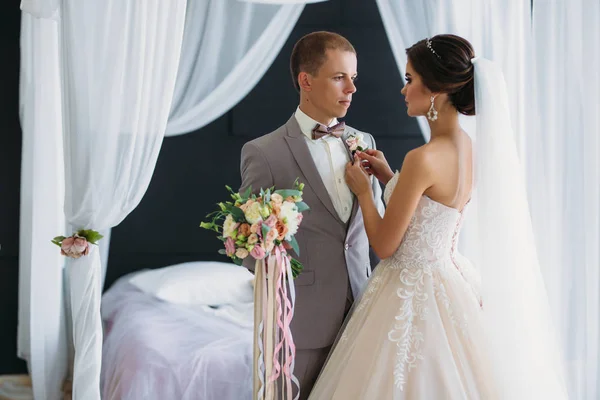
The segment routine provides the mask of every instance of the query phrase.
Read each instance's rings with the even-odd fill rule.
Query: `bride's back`
[[[462,210],[471,197],[473,182],[473,155],[471,138],[463,131],[453,134],[432,138],[430,142],[423,146],[421,150],[431,155],[434,184],[427,189],[424,194],[431,199],[444,205],[458,210]]]

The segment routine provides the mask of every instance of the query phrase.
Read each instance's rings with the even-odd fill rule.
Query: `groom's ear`
[[[298,74],[298,84],[300,89],[308,92],[312,90],[311,80],[311,76],[306,72],[303,71]]]

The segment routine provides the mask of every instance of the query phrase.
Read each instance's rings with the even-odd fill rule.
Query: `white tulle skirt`
[[[403,266],[392,259],[382,261],[376,269],[362,297],[356,304],[310,396],[310,400],[357,399],[484,399],[489,400],[500,398],[496,380],[485,350],[486,343],[481,325],[482,307],[475,288],[461,273],[451,259],[440,261],[433,265],[419,265]]]

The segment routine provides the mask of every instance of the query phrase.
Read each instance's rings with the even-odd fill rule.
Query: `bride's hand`
[[[354,157],[354,163],[350,162],[346,165],[345,178],[348,185],[351,191],[358,197],[361,195],[365,194],[372,190],[371,186],[371,182],[369,176],[364,167],[360,159],[356,153]]]
[[[385,185],[392,178],[394,174],[387,161],[384,155],[384,153],[378,150],[368,149],[363,152],[358,151],[357,154],[362,161],[366,167],[366,171],[374,176],[381,182]]]

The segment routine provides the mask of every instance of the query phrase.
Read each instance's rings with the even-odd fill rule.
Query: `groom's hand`
[[[363,152],[357,151],[356,153],[360,159],[365,169],[369,174],[373,175],[381,182],[385,185],[392,178],[394,174],[389,165],[384,155],[384,153],[378,150],[368,149]]]

